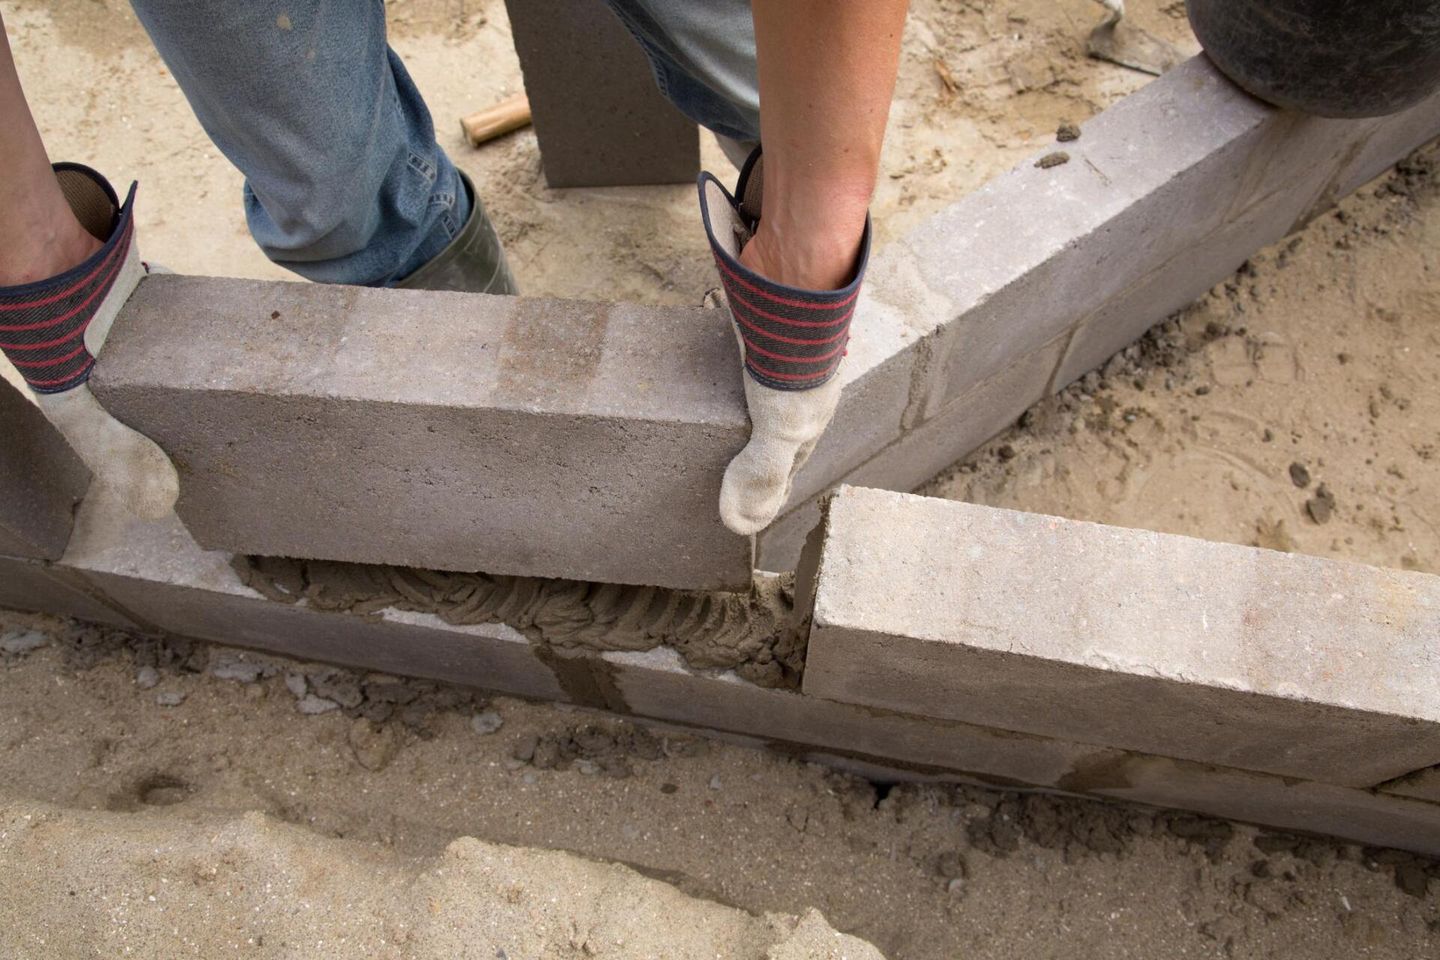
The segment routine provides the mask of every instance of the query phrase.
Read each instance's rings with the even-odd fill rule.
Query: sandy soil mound
[[[33,802],[0,799],[0,870],[4,870],[6,894],[0,898],[0,954],[10,958],[104,956],[179,957],[348,957],[458,960],[592,957],[799,960],[884,960],[865,942],[836,933],[815,910],[801,918],[773,915],[762,918],[693,897],[623,866],[588,861],[570,853],[509,847],[461,837],[433,857],[408,857],[379,844],[327,838],[256,812],[233,817],[177,814],[162,808],[183,798],[174,786],[156,782],[145,789],[140,813],[65,811]]]

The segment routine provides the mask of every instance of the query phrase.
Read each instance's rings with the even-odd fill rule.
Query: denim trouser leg
[[[758,80],[756,70],[756,51],[750,0],[606,0],[647,52],[660,90],[681,111],[701,125],[721,135],[739,141],[760,140]]]
[[[244,199],[249,228],[269,258],[311,280],[380,286],[401,279],[438,254],[465,223],[472,204],[455,168],[436,143],[431,118],[399,57],[387,47],[383,0],[132,0],[132,4],[212,141],[246,176]]]

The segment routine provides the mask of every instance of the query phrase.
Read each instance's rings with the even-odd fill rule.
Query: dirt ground
[[[1137,809],[957,787],[876,784],[767,753],[664,733],[650,735],[572,710],[308,668],[237,667],[233,653],[141,642],[44,618],[4,615],[0,639],[38,636],[0,654],[0,870],[21,881],[0,885],[0,956],[340,955],[463,956],[459,942],[432,939],[451,926],[495,956],[761,955],[792,923],[753,917],[819,910],[835,928],[868,940],[891,958],[1440,957],[1440,868],[1405,856],[1258,833],[1249,827]],[[1440,572],[1440,392],[1440,202],[1430,153],[1259,257],[1231,283],[926,487],[932,495]],[[499,0],[391,1],[392,37],[432,107],[445,145],[481,187],[528,294],[696,304],[713,282],[689,187],[556,191],[545,188],[532,132],[522,132],[474,152],[461,145],[454,118],[520,88]],[[1088,0],[1025,0],[1003,4],[915,1],[876,211],[882,241],[1042,147],[1062,120],[1084,120],[1148,78],[1083,56],[1083,37],[1100,9]],[[239,178],[208,142],[120,0],[7,0],[4,10],[22,76],[53,154],[141,180],[140,235],[144,255],[184,272],[283,278],[251,245],[239,211]],[[1140,24],[1193,49],[1180,2],[1131,0]],[[666,904],[664,936],[617,946],[625,917],[648,896]],[[553,849],[629,866],[704,903],[620,873],[491,845]],[[529,922],[538,940],[497,939]],[[307,716],[310,696],[343,706]],[[705,165],[729,169],[707,139]],[[574,236],[594,241],[576,258]]]

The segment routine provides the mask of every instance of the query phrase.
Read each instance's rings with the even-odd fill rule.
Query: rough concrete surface
[[[118,418],[156,440],[176,462],[182,479],[178,513],[202,546],[236,553],[329,559],[703,589],[744,588],[751,578],[751,542],[723,528],[716,507],[722,469],[745,442],[747,426],[733,335],[719,312],[428,292],[180,277],[151,277],[143,283],[117,320],[94,377],[96,395]]]
[[[91,473],[64,438],[37,407],[5,379],[0,380],[0,490],[0,554],[48,560],[59,559],[70,536],[74,510],[90,485]]]
[[[1119,748],[1356,787],[1368,787],[1435,762],[1440,752],[1440,577],[879,491],[844,487],[830,503],[803,688],[809,695]]]
[[[589,187],[692,182],[700,168],[697,127],[657,91],[647,58],[620,20],[601,3],[569,3],[562,0],[507,0],[506,6],[532,112],[546,179],[551,187]]]

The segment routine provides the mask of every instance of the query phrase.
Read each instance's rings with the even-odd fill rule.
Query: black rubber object
[[[1440,0],[1187,0],[1190,23],[1206,53],[1219,69],[1246,91],[1275,105],[1329,117],[1367,117],[1391,114],[1409,107],[1440,87]]]

